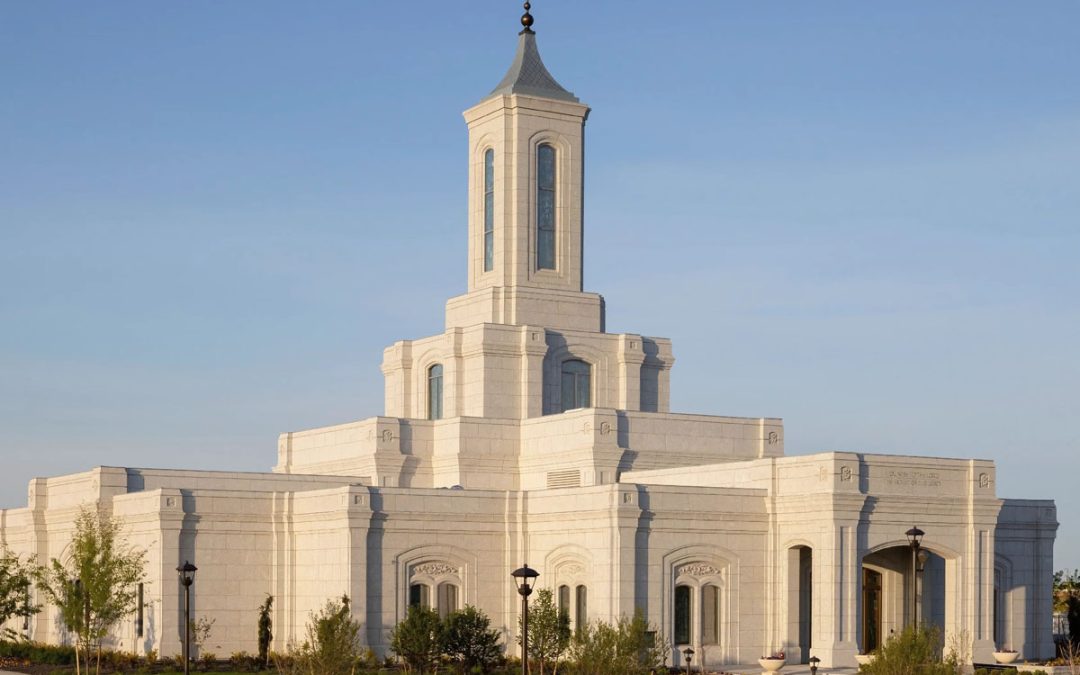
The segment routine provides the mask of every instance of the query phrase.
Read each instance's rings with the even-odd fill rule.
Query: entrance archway
[[[813,587],[813,552],[810,547],[803,545],[789,547],[787,558],[787,625],[785,649],[791,659],[797,663],[808,663],[811,655],[813,627],[812,623]]]
[[[865,555],[863,559],[861,578],[859,650],[866,653],[878,648],[893,635],[913,623],[936,626],[942,636],[951,615],[952,609],[947,591],[947,576],[953,572],[951,562],[927,547],[922,549],[925,553],[918,565],[919,571],[913,573],[911,547],[904,545],[882,547]],[[913,592],[915,600],[914,611],[911,604]]]

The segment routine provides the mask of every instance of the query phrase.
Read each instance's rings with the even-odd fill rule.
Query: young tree
[[[0,625],[14,617],[28,617],[37,613],[41,609],[31,602],[30,590],[32,585],[33,566],[29,561],[25,561],[5,547],[0,547]],[[5,636],[13,639],[17,637],[17,633],[8,630]]]
[[[269,648],[273,638],[271,613],[273,602],[273,596],[268,594],[264,602],[259,609],[258,629],[259,667],[261,669],[269,666]]]
[[[135,611],[137,602],[137,586],[145,577],[146,550],[129,547],[122,538],[120,521],[97,510],[83,506],[76,517],[74,534],[63,561],[53,558],[48,566],[37,567],[34,574],[37,584],[52,604],[60,609],[61,618],[66,627],[77,635],[76,653],[81,648],[88,663],[92,646],[98,647],[97,672],[100,673],[100,657],[101,641],[120,620]]]
[[[1064,570],[1054,573],[1054,610],[1066,613],[1069,633],[1069,642],[1074,645],[1080,646],[1080,570],[1074,570],[1070,573]]]
[[[529,606],[528,645],[528,656],[530,660],[538,663],[540,667],[540,675],[556,672],[559,660],[566,652],[569,645],[571,636],[569,616],[556,607],[551,589],[543,588],[537,590],[535,599]],[[519,618],[518,644],[521,644],[521,618]]]
[[[498,631],[490,629],[490,620],[485,613],[467,604],[464,609],[450,613],[444,621],[442,651],[461,665],[464,673],[469,673],[478,668],[485,672],[499,660],[501,654]]]
[[[415,670],[422,674],[435,665],[441,653],[443,640],[442,635],[443,626],[438,615],[434,610],[419,606],[411,606],[408,611],[406,619],[397,625],[391,633],[391,650],[405,661],[407,668]]]
[[[355,663],[359,656],[361,622],[352,619],[349,598],[345,595],[338,601],[328,601],[322,610],[313,616],[307,627],[307,642],[311,648],[311,673],[319,675],[347,675],[353,672]]]

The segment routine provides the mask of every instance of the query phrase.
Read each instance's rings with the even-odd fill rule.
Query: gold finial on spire
[[[534,22],[534,17],[530,14],[531,4],[527,0],[524,4],[524,8],[525,12],[521,18],[521,23],[524,27],[522,33],[532,33],[531,27]]]

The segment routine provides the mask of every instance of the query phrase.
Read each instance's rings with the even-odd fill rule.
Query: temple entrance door
[[[871,569],[863,568],[863,587],[862,592],[863,622],[862,633],[863,637],[862,652],[869,653],[881,646],[881,634],[882,624],[881,619],[882,597],[882,574]]]

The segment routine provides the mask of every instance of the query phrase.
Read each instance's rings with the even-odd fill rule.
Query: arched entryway
[[[812,622],[813,582],[813,551],[809,546],[797,545],[787,549],[787,625],[785,647],[789,660],[799,663],[808,663],[811,655],[813,626]]]
[[[904,545],[893,545],[874,550],[864,555],[861,572],[861,581],[859,635],[859,648],[862,653],[870,652],[912,623],[936,626],[942,636],[952,612],[952,604],[946,590],[948,577],[952,574],[952,562],[925,546],[913,563],[912,548]]]

